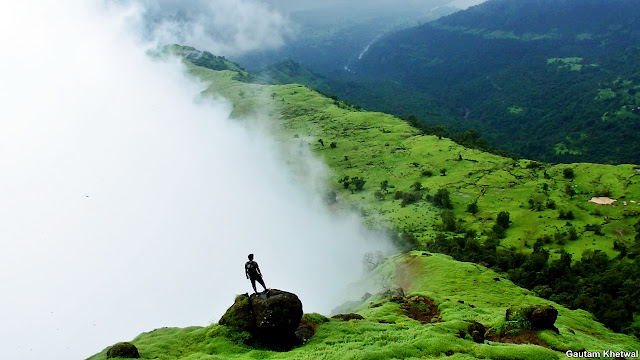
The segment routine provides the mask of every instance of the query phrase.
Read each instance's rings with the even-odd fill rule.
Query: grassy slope
[[[619,239],[630,245],[635,244],[633,225],[640,215],[640,175],[632,165],[615,166],[595,164],[543,165],[537,169],[526,168],[530,160],[517,161],[462,147],[447,139],[420,135],[418,130],[387,114],[355,111],[342,103],[337,103],[301,85],[266,86],[245,84],[233,80],[233,72],[215,72],[193,67],[195,75],[215,83],[205,92],[209,94],[220,93],[235,104],[234,115],[240,117],[247,115],[269,103],[269,113],[282,126],[276,133],[284,141],[296,140],[295,135],[307,142],[313,151],[333,169],[332,180],[335,185],[345,175],[362,177],[367,181],[363,191],[353,194],[339,187],[339,199],[362,209],[367,221],[374,226],[391,226],[409,230],[424,242],[436,235],[432,228],[440,223],[440,209],[425,201],[404,207],[392,197],[395,190],[409,191],[412,184],[418,181],[433,194],[440,188],[449,189],[457,218],[467,227],[480,233],[488,231],[494,225],[496,214],[501,211],[509,211],[512,223],[502,244],[529,249],[538,237],[568,231],[567,220],[558,219],[559,210],[572,211],[576,217],[568,223],[578,231],[579,239],[561,244],[555,243],[548,245],[552,249],[564,248],[578,257],[586,249],[599,249],[614,257],[618,253],[613,247],[614,240]],[[591,204],[588,199],[608,189],[614,199],[620,199],[614,207]],[[376,200],[373,194],[385,179],[394,187],[384,200]],[[529,198],[545,204],[550,200],[556,203],[556,209],[530,210]],[[477,200],[480,211],[474,215],[465,212],[466,204]],[[602,224],[604,236],[584,229],[587,224]],[[573,169],[575,176],[572,180],[564,178],[563,170],[567,168]],[[571,199],[565,190],[568,184],[578,193]],[[422,176],[424,170],[431,170],[435,176]],[[440,176],[441,168],[447,168],[446,176]],[[545,182],[549,189],[546,195],[542,190]],[[327,145],[336,141],[337,147],[333,149]],[[323,139],[325,146],[319,144],[318,139]]]
[[[234,115],[238,117],[252,114],[259,109],[276,119],[280,141],[304,141],[333,169],[332,180],[337,185],[337,179],[345,175],[364,177],[368,181],[363,192],[353,194],[340,188],[338,206],[359,206],[372,226],[412,227],[423,241],[433,236],[433,225],[438,223],[439,210],[426,201],[403,207],[389,195],[384,201],[374,199],[373,194],[382,180],[388,180],[396,189],[407,190],[413,182],[419,181],[432,192],[441,187],[451,188],[456,213],[469,227],[481,230],[491,227],[497,211],[510,211],[513,224],[502,244],[530,245],[537,236],[561,229],[566,221],[557,220],[557,210],[534,212],[528,209],[527,200],[534,194],[540,194],[543,181],[549,184],[549,198],[555,200],[559,208],[573,210],[576,215],[573,225],[579,228],[588,223],[600,223],[609,217],[603,237],[584,232],[579,240],[566,244],[568,250],[579,253],[586,248],[600,248],[612,255],[613,230],[620,228],[628,229],[636,219],[621,217],[621,212],[639,205],[611,207],[596,206],[585,202],[597,188],[608,186],[614,196],[640,200],[639,179],[633,166],[609,166],[586,164],[547,166],[542,169],[527,169],[528,160],[515,161],[461,147],[446,139],[421,135],[402,121],[385,114],[354,111],[344,104],[325,98],[305,87],[297,85],[265,86],[237,82],[233,71],[214,71],[190,66],[190,72],[212,85],[204,93],[212,95],[220,94],[234,102]],[[374,297],[356,309],[367,320],[344,322],[332,320],[319,326],[316,334],[307,345],[285,353],[258,350],[234,343],[225,336],[224,328],[215,324],[204,328],[165,328],[142,334],[132,341],[139,349],[143,359],[175,359],[204,360],[237,358],[250,359],[375,359],[428,357],[455,359],[493,358],[510,359],[547,359],[564,358],[564,350],[585,348],[590,351],[606,349],[632,350],[640,347],[636,339],[611,332],[582,310],[571,311],[554,303],[561,313],[556,324],[561,333],[542,332],[540,337],[556,351],[533,345],[490,343],[480,345],[457,336],[457,331],[467,326],[464,320],[474,319],[488,326],[500,328],[504,323],[504,311],[508,306],[552,303],[512,284],[492,271],[473,264],[457,262],[443,255],[422,256],[418,251],[390,258],[361,283],[363,291],[385,281],[402,286],[407,293],[427,295],[438,303],[443,322],[423,325],[405,316],[397,304]],[[572,201],[564,192],[564,185],[570,182],[561,175],[565,167],[573,168],[576,175],[573,185],[579,193]],[[481,210],[475,217],[462,210],[473,199],[477,199]],[[437,176],[425,177],[421,175],[423,168],[431,169]],[[89,359],[106,359],[106,349]],[[447,169],[447,176],[437,175],[442,167]],[[372,302],[382,303],[379,307],[369,308]],[[334,141],[338,144],[334,150],[327,145]],[[543,169],[550,175],[550,179],[544,179]],[[324,148],[316,141],[324,138]],[[464,161],[456,161],[460,153]]]
[[[258,350],[234,343],[224,336],[224,328],[215,324],[207,327],[165,328],[142,334],[132,341],[139,349],[142,359],[181,359],[185,360],[244,359],[364,359],[421,358],[476,359],[481,358],[498,359],[557,359],[565,357],[563,351],[585,348],[589,350],[603,349],[624,350],[637,349],[640,345],[633,337],[613,333],[592,319],[590,314],[580,310],[572,311],[537,297],[502,278],[492,271],[474,264],[458,262],[445,255],[424,256],[418,252],[395,256],[377,268],[364,283],[370,283],[372,287],[383,278],[404,286],[409,293],[429,296],[439,304],[443,322],[423,325],[405,316],[398,304],[374,297],[361,304],[358,311],[366,320],[345,322],[334,320],[319,325],[316,333],[309,343],[286,353]],[[540,337],[555,350],[533,345],[519,345],[490,342],[476,345],[470,338],[461,338],[456,334],[469,324],[464,320],[476,320],[487,326],[499,328],[504,325],[504,316],[507,306],[520,305],[551,304],[560,310],[556,324],[560,331],[559,335],[549,331],[540,332]],[[88,359],[101,360],[106,358],[106,349]],[[383,305],[370,308],[374,303]],[[452,356],[444,355],[450,351]]]

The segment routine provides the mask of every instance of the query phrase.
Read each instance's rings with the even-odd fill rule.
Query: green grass
[[[363,291],[376,291],[381,281],[390,281],[390,287],[402,286],[409,295],[426,295],[439,304],[442,322],[423,325],[405,315],[399,305],[379,296],[375,296],[362,303],[356,310],[365,320],[340,321],[331,319],[327,322],[318,321],[316,333],[309,343],[284,353],[261,350],[238,344],[230,340],[224,327],[214,324],[208,327],[164,328],[141,334],[131,342],[138,347],[142,359],[186,360],[241,359],[414,359],[423,358],[474,359],[564,359],[564,351],[584,348],[591,351],[606,349],[623,350],[637,349],[640,344],[632,337],[613,333],[592,319],[588,313],[578,310],[569,310],[555,303],[541,299],[518,287],[494,272],[474,264],[457,262],[446,255],[412,252],[393,257],[380,265],[356,286]],[[561,334],[543,330],[539,335],[551,348],[532,345],[519,345],[491,342],[476,344],[468,338],[461,338],[456,334],[468,326],[467,320],[476,320],[488,327],[504,327],[505,311],[509,306],[550,304],[560,310],[556,324]],[[88,360],[101,360],[106,358],[106,349]]]
[[[553,165],[532,163],[528,160],[514,160],[463,147],[447,139],[423,135],[403,121],[383,113],[357,111],[345,104],[325,97],[302,85],[255,85],[236,81],[232,71],[213,71],[193,66],[189,69],[196,76],[211,84],[203,94],[228,98],[234,105],[233,116],[240,118],[267,113],[272,120],[273,133],[282,142],[305,143],[331,170],[330,181],[338,194],[338,203],[333,206],[362,209],[365,221],[375,228],[391,227],[411,231],[422,243],[431,240],[436,234],[434,227],[440,224],[440,209],[425,200],[404,207],[393,196],[396,190],[410,191],[412,183],[419,182],[427,189],[424,194],[433,194],[442,187],[450,191],[456,217],[463,226],[482,234],[488,232],[495,222],[495,215],[501,211],[509,211],[512,223],[502,244],[528,250],[539,237],[568,231],[573,226],[579,234],[579,240],[548,244],[549,250],[567,249],[577,260],[585,249],[601,249],[612,257],[619,253],[613,249],[614,240],[620,239],[629,244],[634,244],[633,224],[639,220],[640,208],[640,175],[631,164],[615,166],[585,163]],[[358,176],[367,180],[363,190],[355,193],[343,188],[337,181],[344,176]],[[588,200],[603,193],[620,200],[614,206],[592,205]],[[383,200],[377,199],[374,194],[385,179],[391,185]],[[598,235],[584,229],[589,224],[602,224],[604,235]],[[465,211],[467,204],[477,200],[479,212],[473,215]],[[575,219],[570,221],[558,219],[560,210],[573,212]],[[565,168],[573,168],[575,177],[569,180],[562,175]],[[541,212],[530,208],[529,199],[542,203]],[[577,194],[571,198],[566,191],[569,185]],[[545,208],[548,202],[555,202],[555,209]],[[446,169],[446,176],[439,176],[442,168]],[[338,144],[334,149],[328,145],[332,142]],[[430,171],[433,176],[424,176],[425,171]],[[580,61],[572,58],[562,61]],[[318,143],[321,138],[326,146]]]
[[[565,164],[561,165],[540,164],[527,160],[514,160],[462,147],[447,139],[424,135],[401,120],[386,114],[358,111],[344,103],[327,98],[301,85],[259,85],[240,82],[235,71],[215,71],[187,64],[192,75],[210,84],[204,95],[225,97],[233,103],[233,116],[240,118],[268,115],[270,128],[279,142],[307,143],[312,152],[327,164],[331,172],[329,179],[338,196],[334,207],[361,210],[365,220],[371,227],[392,227],[411,231],[423,243],[437,235],[440,210],[425,200],[403,207],[392,197],[395,190],[410,191],[412,183],[420,182],[432,196],[440,188],[449,189],[459,223],[482,234],[492,228],[498,211],[508,211],[512,222],[501,245],[514,246],[528,252],[538,237],[566,231],[571,226],[578,230],[579,240],[545,245],[551,250],[564,249],[579,256],[585,249],[601,249],[612,257],[618,255],[612,244],[617,238],[633,244],[633,225],[640,216],[640,175],[632,165]],[[388,287],[401,286],[406,293],[428,296],[438,304],[443,322],[423,325],[405,315],[398,304],[375,295],[355,309],[365,320],[317,322],[317,333],[308,344],[286,353],[255,349],[236,343],[223,326],[160,329],[140,335],[132,341],[139,349],[142,359],[361,359],[426,358],[469,359],[563,359],[565,350],[634,350],[640,346],[635,338],[614,333],[595,321],[592,315],[582,310],[570,310],[516,286],[501,275],[475,264],[458,262],[440,253],[425,257],[420,251],[391,257],[355,286],[361,293],[378,291],[382,283]],[[456,333],[467,326],[466,320],[476,320],[488,327],[503,328],[505,310],[511,305],[551,304],[559,310],[558,326],[560,334],[545,330],[539,336],[554,350],[538,346],[495,343],[477,344],[467,338],[459,338]],[[363,177],[366,181],[363,191],[351,193],[337,182],[346,175]],[[620,200],[613,206],[602,206],[586,202],[593,196],[604,194]],[[373,196],[385,179],[392,187],[382,201]],[[584,231],[586,224],[601,224],[604,236]],[[576,218],[570,221],[557,219],[560,210],[573,212]],[[480,211],[474,215],[465,211],[467,204],[476,200]],[[530,209],[529,199],[543,204],[540,211]],[[101,360],[106,358],[106,349],[88,359]],[[566,168],[573,169],[573,179],[564,178]],[[571,198],[566,192],[567,186],[577,193]],[[550,201],[555,202],[555,210],[543,206]],[[319,315],[306,315],[312,319],[319,319]],[[447,176],[439,175],[444,167]]]

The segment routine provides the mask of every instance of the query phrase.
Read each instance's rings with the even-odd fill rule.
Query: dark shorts
[[[251,282],[253,287],[255,287],[255,283],[256,281],[264,287],[266,287],[262,278],[262,276],[258,275],[254,275],[256,276],[251,276],[250,279]]]

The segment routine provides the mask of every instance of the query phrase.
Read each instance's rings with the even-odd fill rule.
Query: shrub
[[[563,171],[563,176],[568,179],[573,179],[574,177],[574,173],[573,169],[569,168],[565,168]]]
[[[417,192],[423,190],[423,187],[421,183],[420,182],[416,182],[411,185],[411,187],[412,189]]]
[[[497,239],[502,239],[506,237],[506,233],[505,228],[501,226],[498,224],[494,224],[494,225],[492,228],[492,235]]]
[[[318,313],[305,313],[304,315],[303,313],[301,320],[305,321],[314,325],[315,326],[317,326],[321,324],[329,321],[330,320],[326,317]]]
[[[559,213],[559,219],[566,220],[572,220],[574,219],[574,215],[572,211],[570,210],[566,212],[562,210],[560,210]]]
[[[446,210],[441,213],[442,225],[442,227],[444,231],[449,231],[453,232],[457,229],[455,216],[452,211],[448,210]]]
[[[386,192],[384,193],[388,193],[388,189],[389,185],[388,180],[385,180],[380,183],[380,190]]]
[[[444,188],[442,188],[437,191],[437,193],[433,196],[432,200],[434,205],[441,208],[448,209],[452,209],[453,207],[448,190]]]
[[[479,210],[477,203],[477,201],[475,201],[467,205],[467,207],[466,211],[472,214],[476,214]]]
[[[497,216],[496,220],[496,224],[500,226],[504,229],[505,229],[509,228],[510,224],[510,214],[505,211],[501,211]]]
[[[604,235],[602,232],[602,226],[599,224],[587,224],[585,227],[585,231],[592,231],[597,235]]]
[[[556,207],[556,205],[554,201],[552,200],[548,200],[546,204],[546,208],[549,209],[555,209]]]
[[[332,190],[327,193],[327,197],[326,200],[328,204],[333,204],[337,202],[337,195],[335,191]]]
[[[412,204],[422,199],[422,198],[421,194],[417,193],[403,193],[402,202],[401,201],[401,206],[405,207],[404,206]]]

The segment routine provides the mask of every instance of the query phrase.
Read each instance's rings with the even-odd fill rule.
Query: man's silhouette
[[[262,275],[257,262],[253,261],[254,255],[249,253],[248,257],[249,261],[245,265],[245,271],[247,279],[250,279],[254,292],[257,293],[256,285],[255,282],[258,281],[263,287],[266,291],[267,289],[263,280]]]

